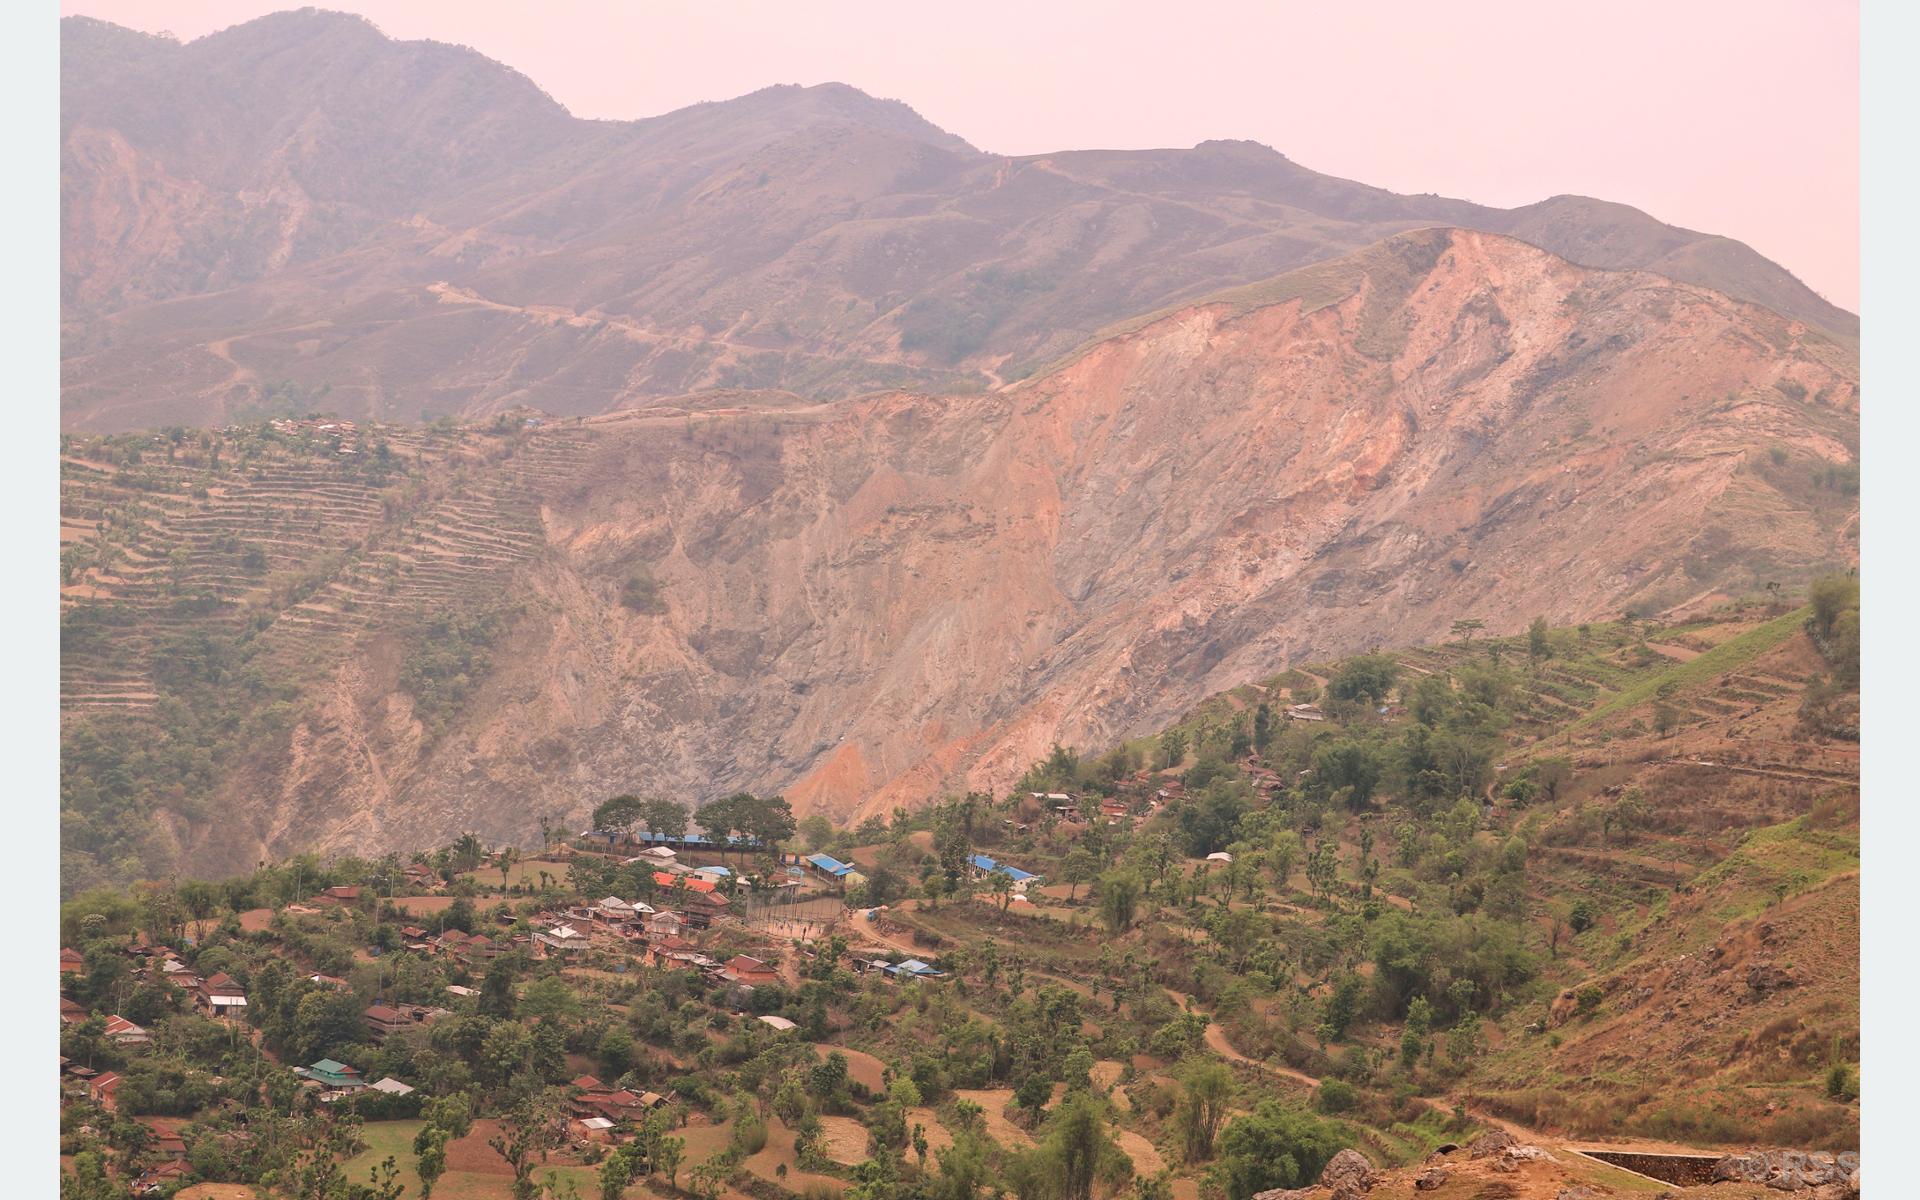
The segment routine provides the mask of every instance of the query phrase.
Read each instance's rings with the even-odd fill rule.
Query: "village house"
[[[108,1111],[115,1111],[117,1092],[122,1079],[117,1073],[107,1072],[92,1079],[87,1086],[87,1094],[92,1101]]]
[[[569,1132],[576,1142],[591,1144],[609,1142],[615,1140],[613,1132],[616,1123],[606,1117],[595,1115],[582,1118],[573,1118],[569,1123]]]
[[[436,890],[443,884],[439,875],[432,867],[422,863],[415,863],[408,866],[402,874],[406,882],[411,888],[427,890]]]
[[[196,1003],[214,1017],[241,1017],[248,1002],[244,991],[237,982],[223,972],[218,972],[202,981],[196,991]]]
[[[308,1067],[294,1067],[293,1073],[320,1089],[329,1097],[363,1090],[368,1086],[361,1072],[355,1068],[331,1059],[322,1059]]]
[[[897,981],[904,979],[935,979],[944,977],[944,972],[939,971],[923,961],[916,959],[908,959],[896,964],[890,964],[884,968],[885,975]]]
[[[1318,705],[1310,703],[1289,705],[1285,711],[1286,719],[1318,722],[1326,720],[1325,715]]]
[[[670,911],[649,912],[642,920],[643,928],[650,939],[679,938],[684,930],[686,924],[683,917],[678,913]]]
[[[599,1118],[608,1122],[607,1129],[624,1122],[638,1121],[648,1112],[669,1102],[667,1098],[651,1092],[637,1094],[625,1089],[612,1087],[589,1075],[582,1075],[569,1085],[580,1093],[569,1100],[569,1109],[576,1120],[584,1121]]]
[[[388,1076],[370,1085],[370,1090],[394,1096],[403,1096],[412,1094],[416,1089]]]
[[[1029,885],[1042,882],[1042,877],[1005,863],[1000,863],[985,855],[975,854],[969,859],[973,877],[976,881],[984,879],[991,874],[1002,874],[1011,879],[1013,890],[1023,893]]]
[[[186,1180],[192,1173],[191,1169],[184,1161],[170,1160],[142,1173],[135,1180],[131,1188],[132,1194],[139,1196],[157,1196],[162,1195]]]
[[[375,1003],[364,1010],[362,1020],[375,1044],[383,1044],[392,1034],[414,1028],[420,1021],[413,1010]]]
[[[731,982],[753,986],[778,984],[779,974],[775,967],[758,958],[745,955],[737,955],[725,963],[721,977]]]
[[[797,1024],[790,1019],[773,1014],[765,1014],[756,1018],[762,1023],[779,1032],[790,1032],[797,1029]]]
[[[566,957],[574,957],[584,953],[590,948],[591,940],[588,935],[565,923],[559,923],[546,930],[537,931],[532,935],[537,954],[543,958],[556,954]]]
[[[336,886],[324,889],[320,894],[312,898],[311,903],[323,906],[337,906],[358,904],[363,890],[358,886]]]
[[[79,975],[85,973],[85,966],[84,957],[77,951],[70,948],[61,948],[60,953],[60,974],[65,975],[70,974]]]
[[[113,1015],[108,1018],[105,1030],[106,1035],[118,1045],[128,1048],[142,1048],[150,1044],[152,1039],[147,1030],[119,1015]]]
[[[88,1016],[87,1010],[81,1005],[69,998],[62,997],[60,1001],[60,1020],[66,1024],[78,1024],[84,1022]]]
[[[823,853],[817,853],[807,856],[803,861],[803,867],[831,882],[843,885],[849,881],[848,877],[856,873],[854,867]]]

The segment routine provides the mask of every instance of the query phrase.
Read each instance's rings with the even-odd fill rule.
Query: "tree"
[[[1286,891],[1291,871],[1302,855],[1303,847],[1299,835],[1291,830],[1281,830],[1273,835],[1269,847],[1267,859],[1277,886],[1282,892]]]
[[[777,855],[780,845],[794,837],[797,828],[790,802],[783,796],[778,795],[758,799],[749,809],[746,828],[749,835],[760,842],[770,855]]]
[[[457,871],[464,872],[475,870],[484,856],[484,848],[475,834],[468,832],[455,841],[452,847],[454,861]]]
[[[685,1144],[685,1137],[662,1137],[654,1148],[653,1161],[661,1171],[667,1174],[670,1187],[677,1187],[677,1173],[683,1161]]]
[[[1529,624],[1528,635],[1528,651],[1530,660],[1537,666],[1551,655],[1551,645],[1549,640],[1547,622],[1543,616],[1538,616]]]
[[[1256,709],[1253,722],[1253,746],[1257,753],[1264,756],[1268,751],[1272,742],[1274,721],[1271,706],[1263,701]]]
[[[447,1130],[428,1125],[421,1129],[421,1138],[416,1139],[416,1172],[421,1184],[420,1200],[430,1200],[433,1188],[446,1168],[446,1146],[449,1136]]]
[[[1076,844],[1061,860],[1060,875],[1063,881],[1069,884],[1069,903],[1073,902],[1078,885],[1090,878],[1097,864],[1092,854],[1085,846]]]
[[[1653,728],[1658,735],[1665,738],[1678,726],[1680,719],[1680,712],[1670,704],[1661,701],[1654,704],[1652,716]]]
[[[1401,1037],[1401,1059],[1404,1066],[1411,1068],[1417,1061],[1425,1046],[1425,1039],[1431,1029],[1433,1014],[1432,1006],[1423,995],[1415,995],[1408,1005],[1407,1014]]]
[[[1212,1156],[1215,1140],[1233,1094],[1232,1074],[1224,1063],[1214,1059],[1208,1059],[1192,1065],[1181,1078],[1181,1094],[1175,1108],[1175,1124],[1180,1133],[1184,1161],[1190,1163],[1202,1161]]]
[[[1859,605],[1859,588],[1857,579],[1842,575],[1828,575],[1815,580],[1809,587],[1809,600],[1813,611],[1812,622],[1821,637],[1830,637],[1841,614],[1848,609],[1857,609]]]
[[[989,891],[999,899],[1001,910],[1003,914],[1010,905],[1013,892],[1011,875],[1003,870],[995,870],[988,873],[988,881]]]
[[[723,1188],[731,1168],[715,1159],[710,1159],[695,1166],[690,1173],[690,1188],[696,1196],[702,1197],[706,1200],[716,1200]]]
[[[750,793],[741,792],[709,803],[698,810],[694,818],[709,836],[723,841],[730,840],[736,831],[744,831],[751,818],[751,807],[758,802]]]
[[[634,794],[621,794],[607,800],[593,810],[592,818],[595,830],[626,833],[641,819],[646,810],[647,802]]]
[[[625,1146],[610,1155],[603,1164],[598,1176],[598,1181],[601,1200],[622,1200],[632,1176],[631,1161]]]
[[[1230,1200],[1248,1200],[1256,1192],[1272,1189],[1304,1187],[1317,1180],[1325,1165],[1344,1145],[1337,1127],[1302,1110],[1287,1108],[1273,1100],[1261,1100],[1252,1113],[1230,1121],[1220,1139],[1220,1163],[1215,1173]]]
[[[1185,731],[1176,727],[1163,731],[1158,743],[1159,761],[1162,768],[1176,768],[1185,760],[1189,740]]]
[[[487,971],[477,1003],[478,1012],[504,1020],[513,1018],[517,1002],[514,990],[514,971],[505,960],[496,960]]]
[[[1100,878],[1098,899],[1101,917],[1111,932],[1117,935],[1125,932],[1132,927],[1136,916],[1142,888],[1139,877],[1129,871],[1111,871]]]
[[[203,881],[189,881],[180,888],[181,901],[194,922],[196,943],[205,943],[205,923],[219,907],[222,899],[221,889],[217,885]]]
[[[1461,639],[1464,644],[1470,644],[1473,635],[1485,628],[1485,622],[1479,619],[1468,618],[1454,620],[1450,627],[1450,632],[1453,637]]]
[[[512,1200],[536,1200],[541,1190],[532,1177],[537,1160],[547,1150],[545,1121],[531,1104],[523,1103],[502,1124],[501,1132],[488,1140],[488,1145],[506,1161],[513,1173]]]
[[[645,801],[641,821],[648,832],[667,840],[677,840],[685,836],[688,825],[688,810],[684,804],[663,798],[651,798]]]
[[[1368,654],[1349,659],[1338,669],[1327,685],[1327,694],[1333,700],[1351,703],[1362,701],[1375,705],[1385,702],[1398,675],[1399,669],[1397,662],[1388,654]]]
[[[1083,1091],[1064,1098],[1049,1123],[1046,1135],[1034,1152],[1040,1173],[1052,1183],[1052,1193],[1061,1200],[1090,1200],[1096,1182],[1122,1183],[1132,1172],[1131,1160],[1108,1133],[1106,1102]]]

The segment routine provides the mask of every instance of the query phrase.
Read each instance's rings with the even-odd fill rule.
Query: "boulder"
[[[1337,1197],[1343,1191],[1355,1191],[1362,1194],[1371,1189],[1380,1177],[1369,1161],[1359,1152],[1350,1148],[1342,1150],[1331,1159],[1323,1170],[1318,1181],[1321,1186],[1331,1187]]]
[[[1467,1148],[1470,1157],[1474,1159],[1486,1158],[1497,1154],[1502,1150],[1515,1144],[1517,1140],[1512,1134],[1502,1129],[1496,1129],[1480,1136],[1469,1143]]]
[[[1414,1180],[1414,1189],[1423,1191],[1436,1189],[1443,1185],[1450,1177],[1450,1172],[1441,1167],[1434,1167],[1421,1172]]]

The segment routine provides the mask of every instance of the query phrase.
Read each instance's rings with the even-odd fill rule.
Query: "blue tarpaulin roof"
[[[1007,864],[999,863],[987,856],[977,854],[972,856],[971,863],[976,869],[987,872],[999,872],[1007,875],[1015,882],[1023,882],[1038,878],[1038,876]]]
[[[832,875],[839,876],[847,874],[854,869],[849,865],[841,862],[824,853],[809,855],[806,861],[817,868]]]

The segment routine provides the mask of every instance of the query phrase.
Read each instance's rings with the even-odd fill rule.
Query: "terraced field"
[[[221,432],[213,447],[169,455],[166,437],[76,443],[62,459],[63,637],[61,700],[67,713],[149,709],[162,697],[159,660],[182,638],[231,637],[257,640],[263,664],[295,665],[337,659],[345,643],[377,628],[402,626],[498,583],[499,576],[545,550],[540,508],[547,491],[566,479],[585,441],[565,433],[517,430],[509,436],[377,426],[326,430],[287,421],[285,430]]]

